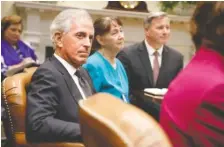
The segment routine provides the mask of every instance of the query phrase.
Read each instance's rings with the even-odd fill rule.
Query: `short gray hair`
[[[146,29],[150,26],[153,19],[156,18],[163,17],[167,17],[168,16],[167,13],[163,12],[150,12],[148,16],[144,19],[144,28]]]
[[[75,18],[75,21],[79,21],[85,19],[83,20],[88,20],[92,21],[92,19],[88,12],[86,10],[80,9],[68,9],[59,13],[52,22],[50,28],[50,36],[53,43],[54,43],[54,36],[57,31],[60,31],[65,33],[69,31],[71,27],[72,23],[72,22]]]

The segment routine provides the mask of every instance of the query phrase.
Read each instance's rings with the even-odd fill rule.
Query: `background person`
[[[175,147],[218,147],[224,146],[224,79],[224,50],[223,46],[224,38],[224,2],[200,2],[196,8],[191,21],[191,30],[192,38],[196,46],[197,50],[196,54],[190,62],[174,81],[170,84],[168,93],[166,94],[162,104],[160,123],[168,135],[171,141]]]
[[[126,102],[129,102],[128,93],[129,95],[128,79],[124,68],[122,64],[116,57],[117,54],[124,45],[124,34],[122,26],[122,22],[117,18],[106,17],[102,17],[97,19],[94,23],[95,34],[94,38],[93,47],[96,52],[88,58],[87,63],[83,67],[87,69],[92,79],[95,88],[97,92],[104,92],[109,93],[121,99]]]
[[[122,50],[120,52],[117,57],[123,64],[126,70],[128,76],[132,103],[138,106],[153,116],[158,120],[159,116],[159,105],[154,104],[150,99],[144,97],[143,92],[144,88],[167,88],[170,83],[177,75],[181,71],[183,67],[183,57],[180,53],[173,49],[165,45],[169,39],[170,33],[170,20],[165,12],[150,12],[144,21],[144,26],[145,40],[139,43],[126,47]]]
[[[13,16],[7,16],[2,18],[1,23],[1,76],[2,80],[7,76],[9,76],[14,74],[19,71],[15,69],[17,69],[21,68],[22,71],[22,66],[27,64],[29,63],[38,64],[37,56],[35,55],[34,50],[27,45],[22,41],[21,42],[20,38],[22,31],[22,19],[21,17],[16,15],[11,15]],[[15,70],[15,72],[12,71]]]

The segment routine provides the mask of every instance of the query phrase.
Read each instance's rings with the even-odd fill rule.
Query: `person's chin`
[[[15,39],[11,41],[14,45],[15,44],[19,41],[17,40],[15,40]]]
[[[83,58],[88,58],[89,54],[90,53],[80,53],[80,57]]]
[[[124,44],[119,44],[117,48],[120,50],[123,48],[124,48]]]
[[[161,39],[160,44],[166,44],[167,42],[167,40],[162,40]]]
[[[81,65],[82,64],[85,64],[87,60],[87,58],[84,58],[79,61]]]

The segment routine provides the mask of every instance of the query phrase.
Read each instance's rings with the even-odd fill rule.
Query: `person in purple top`
[[[16,68],[23,67],[23,65],[30,63],[38,64],[37,56],[35,55],[34,50],[27,45],[22,41],[21,42],[20,38],[22,31],[23,26],[22,25],[22,19],[21,17],[16,15],[11,15],[13,16],[8,16],[4,17],[1,21],[1,76],[2,80],[6,77],[11,75],[15,73],[9,71]]]

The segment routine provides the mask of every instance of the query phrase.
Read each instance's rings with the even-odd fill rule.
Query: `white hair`
[[[50,28],[50,37],[53,43],[54,43],[54,37],[56,32],[60,31],[65,33],[69,31],[71,27],[73,21],[75,20],[76,22],[80,21],[84,19],[84,20],[88,20],[92,21],[92,19],[88,12],[86,10],[78,9],[68,9],[59,13],[52,22]]]

